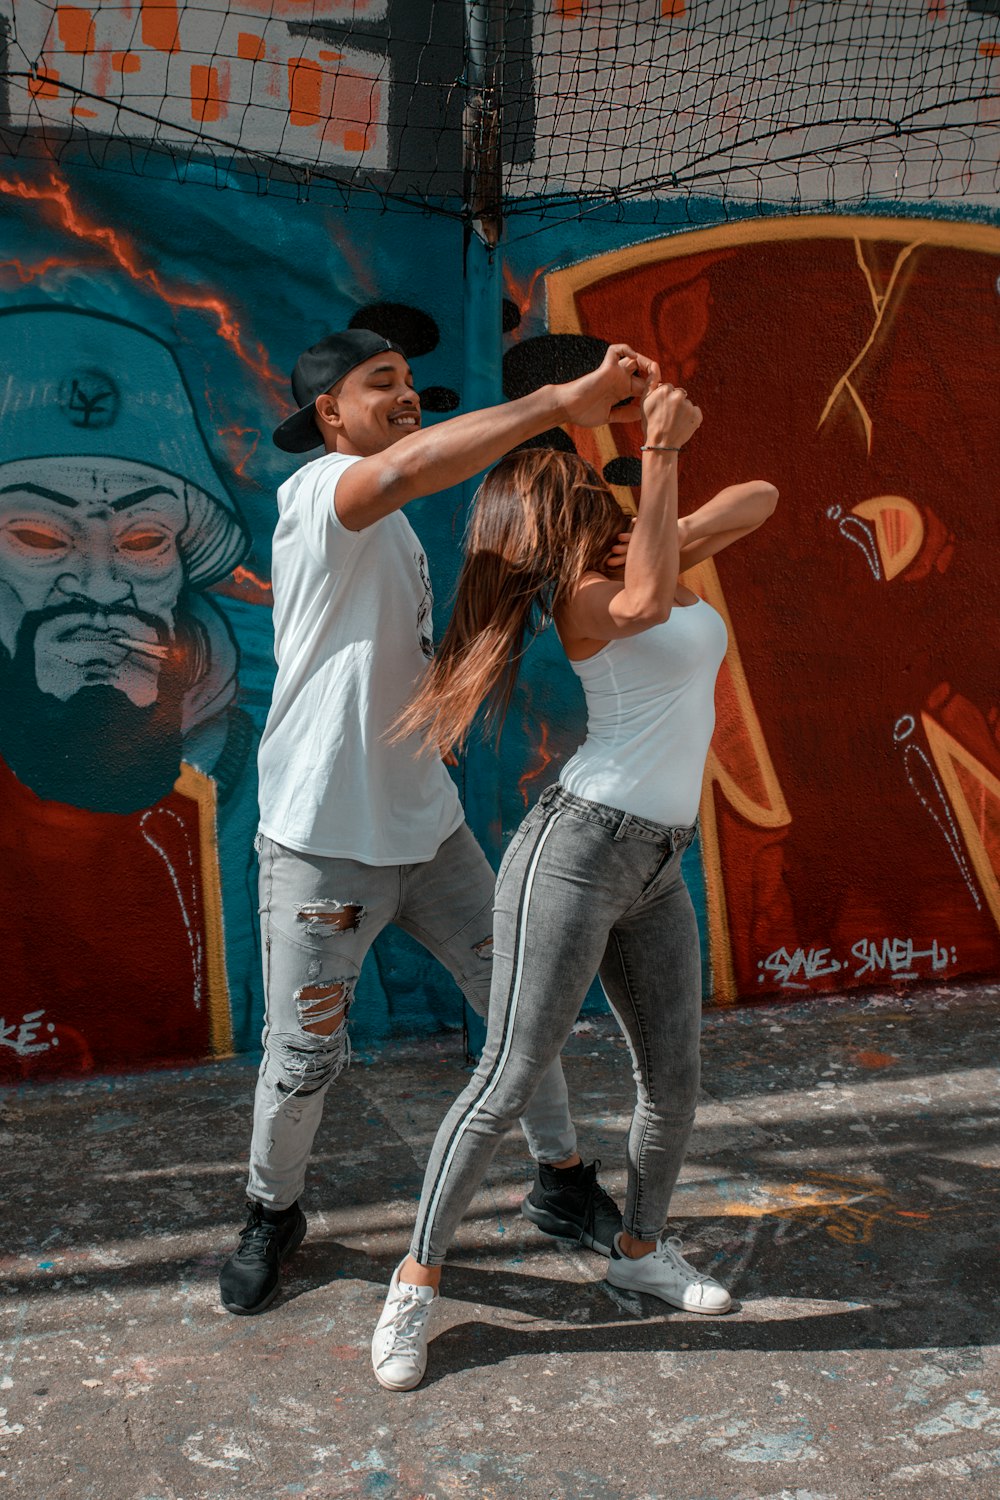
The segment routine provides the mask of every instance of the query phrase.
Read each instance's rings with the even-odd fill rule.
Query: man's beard
[[[123,692],[104,683],[83,687],[64,702],[37,688],[34,638],[40,625],[66,609],[34,611],[22,620],[12,656],[0,646],[0,754],[15,775],[40,798],[100,812],[127,813],[152,806],[171,790],[179,772],[182,744],[181,725],[184,696],[191,683],[192,639],[181,619],[174,637],[154,616],[129,612],[155,628],[160,645],[172,647],[159,672],[156,702],[146,707],[135,706]],[[73,613],[86,612],[86,607],[73,606]]]

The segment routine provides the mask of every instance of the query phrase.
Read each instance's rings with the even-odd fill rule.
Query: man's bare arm
[[[492,464],[522,442],[564,422],[596,427],[610,420],[636,420],[639,414],[637,400],[642,395],[650,362],[624,345],[612,345],[598,368],[580,379],[560,385],[548,385],[516,401],[462,415],[401,439],[382,452],[352,465],[341,474],[336,493],[337,517],[349,530],[360,531],[416,498],[455,486]]]

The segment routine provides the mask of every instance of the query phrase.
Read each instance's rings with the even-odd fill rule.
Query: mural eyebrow
[[[117,512],[159,494],[168,495],[176,499],[175,491],[161,485],[154,485],[124,496],[110,503],[110,508],[113,512]]]
[[[75,508],[80,502],[76,498],[65,495],[31,483],[16,483],[0,489],[0,494],[20,493],[33,494],[53,501],[69,508]]]

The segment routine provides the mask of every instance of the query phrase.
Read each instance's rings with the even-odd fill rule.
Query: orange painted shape
[[[326,61],[341,61],[344,55],[338,52],[320,50],[319,55],[320,59]]]
[[[986,58],[995,58],[1000,57],[1000,43],[994,42],[981,42],[979,45],[979,55]]]
[[[142,59],[135,52],[114,52],[111,59],[113,71],[123,74],[131,74],[139,72],[142,66]]]
[[[925,534],[924,521],[918,508],[909,500],[900,496],[879,496],[854,506],[852,513],[875,524],[876,538],[885,577],[889,581],[904,571],[919,553]]]
[[[381,91],[376,82],[368,75],[346,68],[340,68],[334,76],[332,101],[329,110],[329,119],[324,128],[324,139],[351,151],[365,151],[373,146],[381,109]]]
[[[152,49],[173,54],[181,49],[179,32],[180,24],[176,0],[143,0],[142,9],[141,36],[144,44]]]
[[[58,97],[60,91],[58,86],[59,72],[48,68],[45,73],[29,77],[28,82],[29,93],[35,98],[53,98]]]
[[[315,61],[304,56],[288,59],[288,86],[290,109],[290,124],[302,128],[315,127],[320,121],[321,102],[324,73]]]
[[[200,866],[202,874],[206,945],[206,970],[211,1051],[218,1057],[232,1054],[232,1026],[224,941],[221,880],[218,845],[216,784],[212,779],[186,762],[182,762],[174,790],[198,804]]]
[[[661,9],[662,15],[666,18],[676,18],[683,17],[686,12],[686,7],[685,0],[661,0]]]
[[[237,54],[239,58],[252,61],[261,61],[265,55],[265,45],[263,39],[258,35],[247,32],[239,32],[237,42]]]
[[[94,119],[98,118],[97,112],[85,107],[78,105],[71,106],[70,112],[72,116],[84,119]]]
[[[57,22],[59,38],[66,53],[82,55],[92,53],[94,46],[94,18],[90,11],[77,6],[61,5],[57,8]]]
[[[549,737],[549,729],[547,724],[542,720],[540,742],[537,748],[538,763],[524,772],[518,782],[518,789],[521,794],[526,809],[529,801],[528,786],[541,775],[554,758],[548,747]]]
[[[214,123],[220,118],[221,110],[219,87],[219,69],[202,65],[192,65],[190,78],[192,118],[203,123]]]
[[[572,18],[580,16],[584,8],[584,0],[556,0],[556,9],[559,14],[566,18]]]

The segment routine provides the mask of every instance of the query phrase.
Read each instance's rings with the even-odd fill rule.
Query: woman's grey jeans
[[[655,1240],[665,1227],[669,1203],[690,1136],[699,1085],[701,993],[699,933],[693,907],[681,873],[681,851],[694,838],[695,828],[668,828],[574,796],[557,786],[548,788],[515,834],[503,860],[495,894],[493,976],[486,1047],[476,1073],[439,1128],[426,1173],[410,1254],[423,1265],[439,1265],[501,1139],[560,1052],[596,971],[631,1051],[638,1094],[627,1141],[628,1184],[623,1227],[638,1239]]]
[[[266,1008],[262,1059],[256,1088],[248,1190],[250,1198],[277,1209],[291,1205],[300,1195],[326,1092],[349,1060],[348,1015],[363,960],[377,935],[391,922],[406,930],[447,968],[478,1015],[486,1016],[490,990],[494,873],[468,827],[463,823],[429,862],[376,868],[351,860],[302,854],[258,835],[260,907]],[[532,1157],[545,1164],[560,1161],[576,1151],[576,1140],[557,1048],[548,1067],[539,1072],[535,1098],[525,1100],[522,1125]]]

